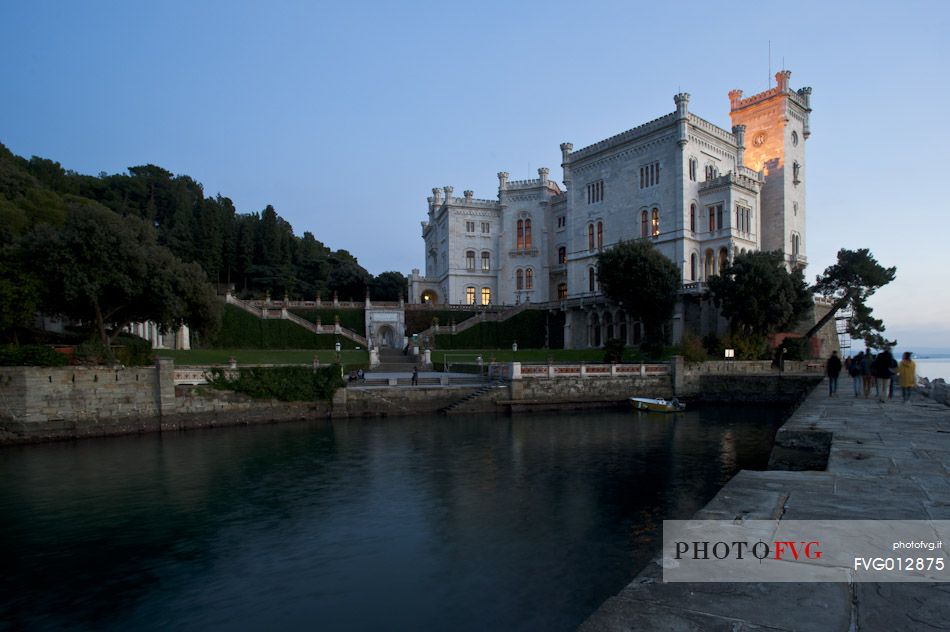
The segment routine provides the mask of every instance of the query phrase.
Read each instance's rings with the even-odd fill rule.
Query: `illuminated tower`
[[[761,249],[765,251],[782,250],[789,265],[806,264],[805,225],[805,142],[810,135],[809,122],[811,88],[805,87],[793,92],[789,87],[790,71],[782,70],[775,74],[776,86],[764,92],[743,99],[741,89],[728,92],[731,105],[730,115],[733,126],[745,125],[744,166],[765,173],[765,182],[761,191]]]

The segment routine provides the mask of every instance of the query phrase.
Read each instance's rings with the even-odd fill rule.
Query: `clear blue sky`
[[[690,91],[692,112],[728,129],[728,89],[741,88],[749,95],[768,87],[770,40],[772,73],[783,64],[792,71],[792,87],[813,86],[812,136],[807,145],[809,278],[821,273],[841,247],[869,247],[883,264],[898,266],[898,279],[871,303],[903,347],[950,348],[950,291],[947,278],[950,215],[945,188],[950,168],[947,125],[950,4],[943,2],[650,3],[342,2],[49,2],[6,3],[0,13],[0,141],[17,154],[45,156],[81,173],[116,172],[151,162],[204,183],[206,193],[229,195],[241,212],[257,212],[270,202],[301,234],[308,229],[332,248],[347,248],[373,273],[424,267],[420,225],[432,186],[454,185],[457,196],[470,187],[482,199],[496,195],[498,170],[510,171],[512,179],[536,177],[536,168],[547,165],[559,179],[560,141],[583,146],[674,110],[673,93]]]

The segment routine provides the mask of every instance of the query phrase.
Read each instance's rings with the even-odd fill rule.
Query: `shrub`
[[[69,359],[66,355],[56,352],[53,348],[42,345],[2,345],[0,349],[0,365],[5,366],[63,366],[68,364]]]
[[[810,358],[808,339],[804,338],[794,338],[786,337],[782,343],[787,348],[786,359],[789,360],[805,360]]]
[[[604,363],[619,363],[623,361],[624,352],[625,348],[625,344],[623,340],[616,338],[611,338],[606,341],[604,348]]]
[[[770,355],[765,338],[762,336],[751,334],[744,334],[731,333],[724,341],[725,348],[734,348],[736,360],[750,360],[769,359]]]
[[[688,331],[684,331],[680,346],[680,353],[686,362],[691,363],[701,362],[707,359],[706,349],[702,341],[694,334]]]
[[[258,399],[276,399],[282,401],[305,401],[330,400],[337,388],[344,385],[340,365],[333,365],[315,368],[299,366],[277,367],[254,367],[242,368],[233,376],[230,371],[215,368],[210,370],[209,382],[214,388],[242,393]]]

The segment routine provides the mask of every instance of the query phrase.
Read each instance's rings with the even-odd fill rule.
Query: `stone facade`
[[[781,249],[790,265],[805,262],[805,141],[809,138],[810,87],[794,91],[789,87],[790,71],[779,71],[774,88],[744,99],[738,89],[729,93],[732,130],[723,129],[689,112],[689,94],[674,95],[675,112],[575,151],[572,143],[561,143],[563,188],[549,178],[548,168],[538,169],[538,179],[511,181],[507,172],[500,172],[497,199],[476,199],[471,190],[456,198],[452,186],[434,189],[428,200],[428,219],[422,222],[426,266],[424,275],[417,269],[410,275],[410,302],[498,304],[543,303],[575,299],[603,301],[595,271],[598,253],[623,240],[647,238],[679,267],[685,291],[699,291],[703,282],[720,271],[737,253]],[[569,318],[564,344],[571,347],[602,344],[592,340],[589,314]],[[636,334],[621,313],[629,343]]]

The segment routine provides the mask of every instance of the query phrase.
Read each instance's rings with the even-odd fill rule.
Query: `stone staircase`
[[[338,335],[356,342],[365,348],[369,345],[367,339],[363,336],[338,324],[330,325],[318,325],[300,317],[282,308],[278,309],[270,309],[263,307],[258,307],[235,297],[228,293],[225,297],[225,302],[241,309],[261,319],[278,319],[287,320],[317,335]]]
[[[486,384],[467,396],[439,410],[439,413],[444,415],[461,413],[465,412],[466,405],[483,396],[495,389],[504,385],[497,381],[493,381]]]
[[[430,327],[418,333],[421,338],[430,338],[436,335],[447,334],[457,334],[465,331],[482,323],[489,322],[499,322],[504,321],[524,311],[536,304],[526,303],[521,304],[500,312],[480,312],[461,322],[451,325],[439,325]]]
[[[380,364],[372,370],[373,372],[390,373],[412,372],[413,368],[417,366],[415,360],[410,356],[397,349],[387,348],[379,348],[379,355]]]

